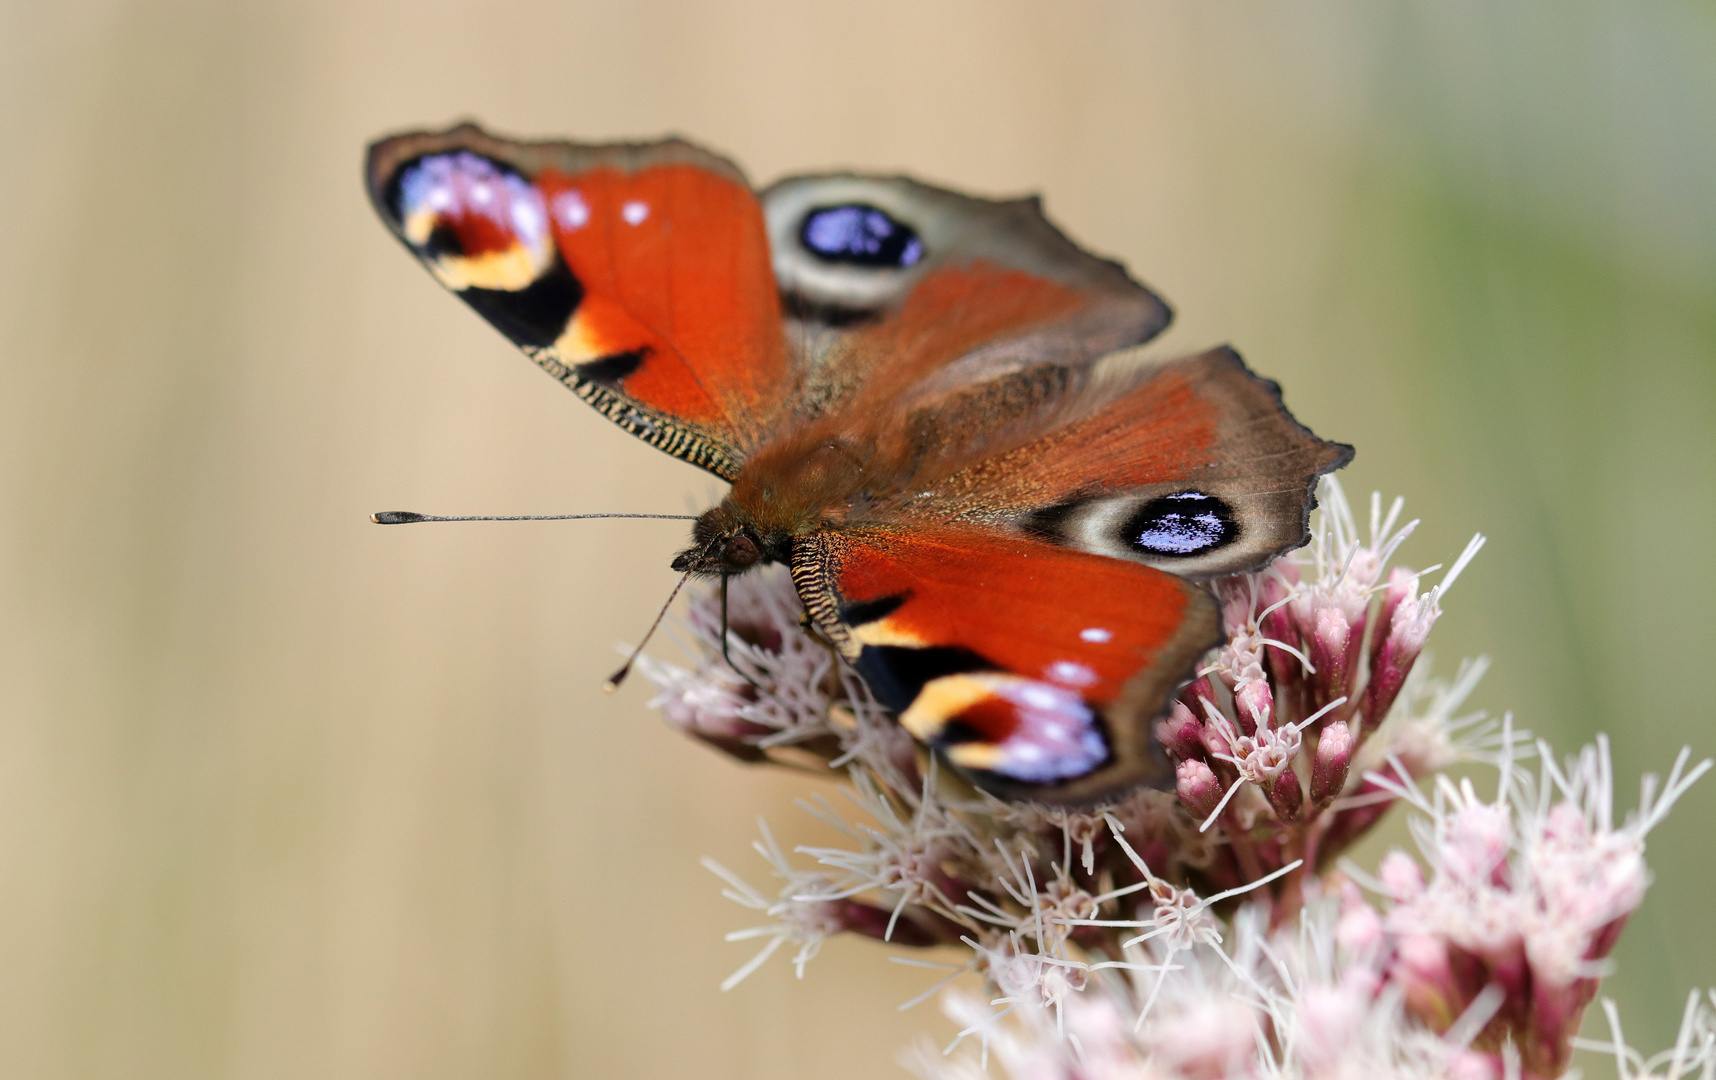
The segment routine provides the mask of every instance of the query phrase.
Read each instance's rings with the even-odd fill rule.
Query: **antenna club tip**
[[[409,511],[383,511],[370,514],[370,519],[374,524],[388,525],[417,522],[425,519],[424,515]]]
[[[627,661],[621,668],[616,671],[604,682],[603,687],[605,693],[612,694],[626,681],[633,667],[635,661],[635,657]]]

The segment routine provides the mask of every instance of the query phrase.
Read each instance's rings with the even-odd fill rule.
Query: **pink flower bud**
[[[1154,1054],[1166,1075],[1211,1079],[1243,1075],[1257,1045],[1256,1022],[1250,1009],[1236,998],[1224,1000],[1212,997],[1176,1015],[1172,1022],[1161,1024],[1153,1034]]]
[[[1319,706],[1340,695],[1346,684],[1348,674],[1346,660],[1351,633],[1350,623],[1337,606],[1331,605],[1322,607],[1317,613],[1315,629],[1312,641],[1312,661],[1317,670],[1316,682],[1322,699]]]
[[[1310,788],[1311,801],[1319,805],[1325,805],[1339,795],[1345,785],[1354,746],[1354,742],[1349,725],[1344,721],[1336,721],[1324,727],[1319,734],[1313,765]]]
[[[1544,832],[1546,838],[1567,845],[1582,845],[1589,842],[1590,831],[1585,816],[1576,804],[1564,801],[1551,808],[1545,820]]]
[[[1366,732],[1373,730],[1383,721],[1420,654],[1430,629],[1439,613],[1433,599],[1422,599],[1415,594],[1418,583],[1417,576],[1397,577],[1401,572],[1397,570],[1391,577],[1391,582],[1377,626],[1372,650],[1370,679],[1365,691],[1363,706]]]
[[[1248,735],[1270,728],[1274,702],[1269,682],[1260,678],[1245,683],[1234,692],[1235,707],[1241,730]]]
[[[1280,577],[1266,571],[1259,574],[1257,579],[1258,599],[1258,610],[1265,610],[1276,605],[1287,596],[1287,587],[1280,578],[1297,579],[1297,568],[1290,563],[1277,563],[1278,568],[1282,571]],[[1291,574],[1285,573],[1291,569]]]
[[[1397,567],[1390,571],[1388,583],[1373,631],[1372,649],[1373,661],[1390,631],[1394,613],[1402,601],[1416,595],[1420,577],[1414,572],[1403,567]]]
[[[1339,1074],[1337,1066],[1365,1020],[1371,997],[1361,987],[1310,985],[1302,990],[1299,998],[1298,1019],[1303,1034],[1297,1045],[1308,1075]]]
[[[668,724],[682,732],[745,762],[761,762],[768,756],[756,743],[757,739],[775,730],[747,719],[741,714],[755,695],[749,686],[738,685],[725,674],[705,669],[694,673],[669,672],[662,680],[667,685],[658,700],[664,718]]]
[[[1522,1062],[1537,1066],[1529,1071],[1536,1076],[1560,1076],[1571,1059],[1571,1041],[1577,1034],[1587,1006],[1596,993],[1598,979],[1582,979],[1562,986],[1533,982],[1529,1018],[1524,1031],[1515,1033],[1520,1046]]]
[[[1440,607],[1433,592],[1423,597],[1406,596],[1392,613],[1389,625],[1389,641],[1404,652],[1414,656],[1421,652],[1431,629],[1441,614]]]
[[[1500,1080],[1503,1074],[1502,1064],[1498,1055],[1469,1049],[1458,1054],[1449,1065],[1449,1080]]]
[[[1616,945],[1620,934],[1629,920],[1631,914],[1642,900],[1643,891],[1642,882],[1626,913],[1610,921],[1600,928],[1591,936],[1585,959],[1590,960],[1601,960],[1607,957]]]
[[[852,932],[879,940],[887,940],[896,945],[912,947],[922,947],[946,943],[927,927],[911,917],[894,918],[892,911],[859,901],[847,899],[829,903],[829,914],[838,925],[838,929]]]
[[[1213,684],[1206,674],[1193,680],[1180,690],[1177,698],[1196,716],[1201,717],[1205,715],[1205,702],[1216,703],[1218,699]]]
[[[1207,764],[1200,760],[1184,760],[1176,768],[1176,789],[1180,799],[1192,815],[1201,821],[1213,813],[1224,793],[1223,787]]]
[[[1460,1014],[1466,1003],[1459,991],[1446,942],[1431,934],[1415,933],[1401,936],[1397,941],[1395,961],[1392,970],[1393,981],[1402,989],[1407,1009],[1434,1030],[1445,1030]]]
[[[1378,869],[1378,876],[1388,895],[1397,902],[1409,901],[1421,895],[1425,887],[1425,881],[1420,867],[1416,860],[1405,852],[1397,849],[1385,856]]]
[[[1254,612],[1253,587],[1246,575],[1216,580],[1215,586],[1221,607],[1223,627],[1231,634],[1240,631],[1250,623]]]
[[[1202,728],[1202,744],[1209,755],[1230,755],[1234,752],[1233,737],[1237,734],[1223,723],[1206,723]]]
[[[1299,657],[1279,647],[1265,646],[1265,653],[1270,673],[1291,701],[1305,675],[1302,662]],[[1287,609],[1286,604],[1266,614],[1259,625],[1264,638],[1297,648],[1301,646],[1301,638]],[[1262,603],[1265,611],[1285,597],[1285,589],[1270,576],[1264,579]]]
[[[1202,742],[1209,754],[1220,755],[1225,754],[1232,755],[1236,753],[1235,743],[1241,736],[1231,721],[1207,702],[1200,707],[1205,719],[1202,725]]]
[[[1449,816],[1445,826],[1439,832],[1436,856],[1444,873],[1457,881],[1470,885],[1485,884],[1507,887],[1511,877],[1507,863],[1511,838],[1511,811],[1509,807],[1486,803],[1472,803],[1461,807]]]
[[[1356,958],[1379,955],[1386,941],[1383,921],[1376,909],[1369,904],[1351,881],[1342,881],[1340,914],[1336,926],[1336,943],[1345,957]]]
[[[1299,777],[1291,768],[1287,768],[1265,789],[1268,799],[1278,818],[1284,822],[1298,821],[1303,805],[1303,793]]]
[[[1206,754],[1203,742],[1203,726],[1196,716],[1181,700],[1175,700],[1171,704],[1167,715],[1156,723],[1154,731],[1158,740],[1169,753],[1182,761],[1201,758]]]

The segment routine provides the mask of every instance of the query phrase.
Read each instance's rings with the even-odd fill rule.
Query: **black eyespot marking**
[[[461,289],[457,294],[511,340],[520,346],[545,347],[554,343],[562,334],[584,296],[583,288],[563,261],[557,255],[550,268],[528,286],[519,290],[472,288]]]
[[[815,209],[807,213],[800,231],[801,242],[808,251],[823,261],[875,268],[900,268],[913,266],[923,258],[925,249],[915,230],[878,209],[865,204],[849,204]]]
[[[1239,528],[1227,503],[1214,496],[1194,490],[1161,496],[1146,503],[1129,516],[1122,528],[1121,539],[1136,550],[1150,556],[1185,557],[1202,555],[1230,543],[1238,537]]]

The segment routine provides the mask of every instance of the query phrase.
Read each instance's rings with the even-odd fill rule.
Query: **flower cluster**
[[[1070,996],[1056,1008],[1021,1001],[1004,1022],[986,1000],[966,991],[949,991],[943,1010],[968,1033],[982,1036],[978,1052],[952,1055],[924,1045],[907,1062],[924,1080],[985,1080],[998,1072],[1011,1080],[1203,1080],[1221,1077],[1330,1078],[1334,1080],[1503,1080],[1532,1075],[1515,1043],[1486,1048],[1482,1032],[1508,1009],[1503,990],[1483,991],[1452,1023],[1437,1030],[1415,1015],[1406,992],[1390,978],[1392,939],[1365,900],[1348,893],[1311,902],[1291,926],[1274,929],[1263,905],[1248,905],[1234,913],[1226,942],[1175,954],[1160,946],[1139,950],[1130,969],[1094,973],[1083,993]],[[1675,1047],[1647,1059],[1626,1046],[1614,1002],[1604,1000],[1611,1040],[1572,1040],[1577,1047],[1615,1057],[1619,1080],[1675,1080],[1716,1077],[1716,992],[1690,994]]]
[[[1502,768],[1495,800],[1480,799],[1471,786],[1438,777],[1431,797],[1402,777],[1384,781],[1421,812],[1412,822],[1430,877],[1405,852],[1392,852],[1380,866],[1378,889],[1393,902],[1384,922],[1397,958],[1396,976],[1414,1013],[1438,1025],[1450,1023],[1487,993],[1496,1009],[1477,1040],[1498,1046],[1511,1037],[1527,1074],[1557,1076],[1567,1065],[1569,1048],[1625,922],[1642,901],[1648,877],[1644,861],[1645,836],[1711,763],[1707,760],[1689,769],[1690,750],[1682,750],[1660,792],[1652,775],[1645,778],[1637,811],[1619,826],[1614,819],[1609,749],[1602,737],[1560,769],[1547,746],[1538,744],[1539,775]]]
[[[765,828],[757,848],[781,884],[770,896],[712,861],[729,898],[762,914],[763,924],[729,935],[764,945],[725,985],[732,986],[787,945],[800,972],[830,934],[850,931],[905,946],[957,946],[960,962],[920,961],[946,973],[923,997],[969,971],[985,980],[986,999],[950,993],[949,1012],[1016,1078],[1434,1075],[1558,1077],[1619,931],[1643,898],[1645,835],[1710,763],[1680,758],[1660,790],[1649,777],[1637,814],[1616,823],[1606,743],[1560,765],[1507,718],[1457,714],[1484,671],[1484,661],[1463,664],[1451,681],[1431,678],[1424,648],[1448,590],[1484,541],[1477,536],[1431,589],[1423,571],[1388,565],[1414,526],[1374,496],[1364,537],[1338,484],[1326,480],[1311,545],[1262,571],[1215,581],[1228,638],[1156,724],[1156,736],[1177,765],[1174,791],[1141,790],[1085,811],[1001,801],[977,790],[922,751],[876,703],[863,683],[802,627],[803,611],[785,573],[755,573],[693,600],[686,626],[692,670],[641,658],[665,717],[682,731],[742,760],[844,772],[851,820],[823,798],[808,807],[848,843],[784,852]],[[1395,803],[1411,806],[1421,860],[1396,851],[1371,878],[1338,858]],[[1714,1068],[1708,1011],[1689,1010],[1689,1043],[1662,1076]],[[1451,765],[1491,764],[1499,775],[1492,799],[1440,774]],[[940,1080],[968,1076],[958,1058],[925,1058],[921,1071]],[[1657,1067],[1617,1052],[1642,1075]],[[1535,774],[1517,763],[1537,755]]]

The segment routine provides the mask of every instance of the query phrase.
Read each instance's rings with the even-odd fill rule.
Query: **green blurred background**
[[[668,588],[681,526],[648,522],[379,530],[364,515],[393,506],[443,512],[677,511],[717,494],[710,480],[630,439],[544,377],[421,272],[372,218],[358,183],[361,146],[380,132],[472,116],[506,132],[612,138],[680,131],[733,154],[757,179],[837,165],[905,172],[985,193],[1043,192],[1051,215],[1092,248],[1119,256],[1178,307],[1171,348],[1234,342],[1317,431],[1358,445],[1348,489],[1400,493],[1425,523],[1404,554],[1418,565],[1449,559],[1477,529],[1493,541],[1454,592],[1432,644],[1445,662],[1482,651],[1497,663],[1475,699],[1572,749],[1602,729],[1614,735],[1622,804],[1685,743],[1715,752],[1716,559],[1716,6],[1691,0],[1092,0],[804,0],[8,2],[0,7],[0,1076],[26,1078],[880,1077],[916,1032],[946,1033],[932,1007],[895,1013],[926,981],[865,942],[835,942],[800,983],[778,962],[726,996],[715,985],[749,953],[719,936],[750,921],[696,863],[705,853],[762,880],[747,844],[762,812],[790,839],[806,834],[790,799],[815,785],[748,771],[685,743],[644,710],[645,687],[601,695],[616,639],[635,638]],[[1623,942],[1611,986],[1636,1043],[1665,1045],[1687,989],[1715,983],[1716,783],[1705,781],[1650,843],[1657,885]]]

